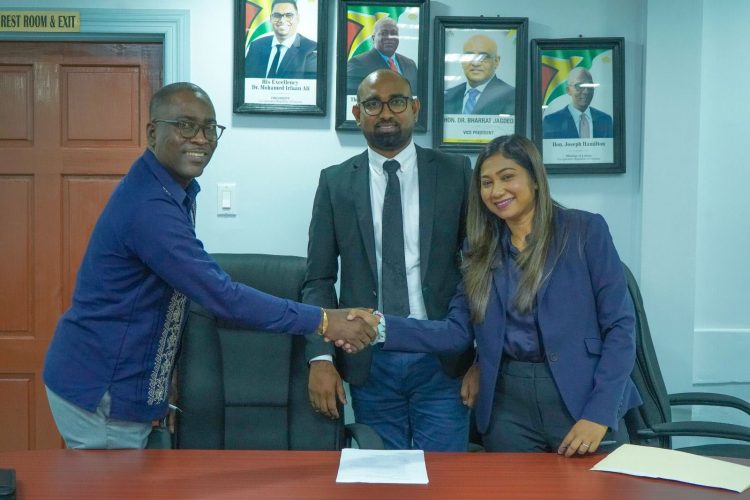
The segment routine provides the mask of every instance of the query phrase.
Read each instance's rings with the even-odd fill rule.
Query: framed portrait
[[[513,133],[526,134],[526,106],[528,18],[444,17],[436,17],[435,21],[434,82],[434,105],[433,144],[441,149],[459,152],[478,152],[495,137]]]
[[[356,103],[357,88],[364,78],[377,69],[392,69],[403,75],[410,83],[413,96],[425,102],[427,94],[427,57],[426,48],[429,38],[429,0],[376,1],[356,0],[339,0],[337,58],[336,105],[336,130],[357,129],[351,109]],[[414,131],[426,131],[427,106],[421,106]]]
[[[624,38],[578,38],[573,39],[538,39],[532,41],[532,137],[542,154],[548,173],[625,173],[624,61]]]
[[[234,109],[235,113],[272,113],[326,115],[327,78],[326,69],[327,0],[235,0]]]

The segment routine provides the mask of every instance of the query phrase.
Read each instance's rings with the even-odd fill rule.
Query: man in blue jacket
[[[281,299],[232,281],[203,248],[194,231],[195,198],[201,188],[195,178],[203,174],[224,128],[216,123],[214,107],[205,91],[190,83],[176,83],[159,89],[150,102],[150,120],[147,126],[148,149],[139,157],[114,191],[96,224],[79,271],[71,307],[61,317],[46,357],[44,379],[53,416],[68,448],[144,448],[153,423],[167,414],[169,384],[190,300],[196,301],[217,316],[253,329],[302,334],[317,332],[330,340],[346,340],[355,350],[366,346],[376,333],[366,323],[347,321],[344,311],[327,310]]]

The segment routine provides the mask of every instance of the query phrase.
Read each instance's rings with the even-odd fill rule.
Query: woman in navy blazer
[[[604,219],[600,215],[561,207],[551,199],[546,174],[538,150],[528,139],[513,135],[495,138],[478,157],[471,184],[467,220],[467,248],[464,254],[464,278],[451,302],[448,317],[442,321],[425,321],[387,316],[383,320],[384,349],[417,352],[460,353],[476,342],[479,388],[476,400],[476,423],[488,451],[557,451],[568,456],[596,451],[609,428],[611,441],[625,442],[628,436],[621,421],[625,411],[642,403],[630,376],[635,360],[634,312],[620,261]]]

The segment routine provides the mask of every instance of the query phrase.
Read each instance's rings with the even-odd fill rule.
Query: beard
[[[409,134],[405,133],[398,123],[392,122],[395,126],[395,129],[387,132],[379,131],[377,127],[370,138],[373,146],[379,149],[386,150],[393,150],[401,148],[407,144],[409,139]]]

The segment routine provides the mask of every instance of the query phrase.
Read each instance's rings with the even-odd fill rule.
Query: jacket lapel
[[[374,282],[378,283],[377,274],[377,268],[375,252],[374,230],[372,220],[372,209],[370,193],[369,170],[369,163],[368,152],[364,151],[363,153],[353,159],[352,163],[351,182],[351,191],[354,201],[357,220],[368,261],[372,274]]]
[[[434,221],[436,198],[437,166],[434,161],[432,153],[416,145],[419,194],[420,270],[423,283],[429,267],[429,260]]]

